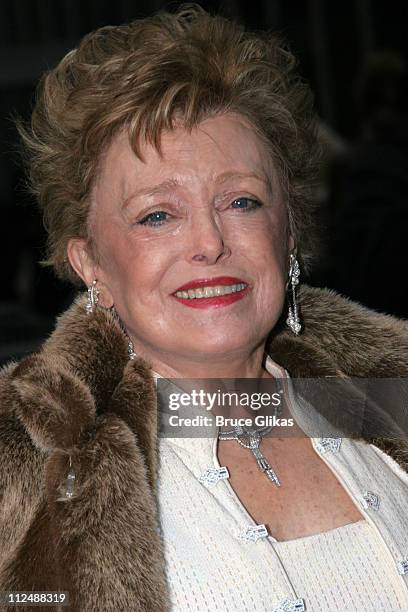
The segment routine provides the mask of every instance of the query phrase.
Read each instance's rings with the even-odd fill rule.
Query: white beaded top
[[[271,543],[277,553],[296,592],[304,594],[307,610],[320,611],[390,611],[394,612],[407,610],[407,596],[402,591],[400,580],[393,563],[386,556],[373,528],[366,520],[362,520],[321,533],[288,541]]]
[[[405,573],[404,550],[408,555],[408,514],[407,477],[392,460],[371,445],[352,440],[312,439],[314,450],[328,461],[348,492],[360,504],[364,519],[326,532],[279,543],[270,536],[264,526],[255,524],[228,482],[228,472],[219,465],[216,452],[218,439],[214,438],[161,439],[158,496],[161,528],[173,611],[178,612],[273,612],[300,611],[345,612],[404,611],[408,609],[408,565]],[[276,375],[278,366],[267,361],[267,370]]]

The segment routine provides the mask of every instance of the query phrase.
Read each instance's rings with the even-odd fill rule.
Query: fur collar
[[[81,296],[59,320],[56,329],[40,351],[5,369],[0,377],[0,486],[4,491],[6,523],[0,526],[0,590],[38,590],[66,590],[70,592],[70,604],[74,610],[103,610],[107,612],[129,609],[165,611],[169,609],[163,546],[158,530],[156,489],[157,467],[157,411],[154,382],[148,364],[141,359],[128,361],[126,337],[111,313],[100,309],[89,317],[85,311],[85,296]],[[293,377],[408,377],[408,326],[406,322],[371,312],[329,291],[303,287],[300,293],[305,330],[299,338],[280,328],[275,328],[266,348],[274,360],[286,368]],[[408,471],[408,439],[370,439]],[[69,456],[72,460],[76,475],[74,496],[68,504],[63,494],[69,466]]]
[[[157,463],[155,453],[156,429],[155,388],[148,364],[142,358],[129,363],[126,337],[111,312],[100,309],[90,317],[85,310],[85,296],[80,296],[74,304],[59,320],[56,329],[39,353],[24,359],[12,374],[13,386],[18,398],[18,412],[35,445],[45,450],[60,449],[67,450],[79,444],[82,436],[92,429],[96,417],[107,411],[113,412],[122,419],[137,436],[148,467],[150,483],[154,485]],[[304,331],[298,338],[279,325],[268,341],[267,350],[274,360],[288,370],[292,377],[318,378],[330,376],[344,376],[382,378],[408,378],[408,322],[371,311],[342,297],[333,291],[302,286],[300,294]],[[369,439],[389,453],[408,471],[408,442],[404,440]],[[124,395],[132,396],[136,405],[133,411],[125,411]]]

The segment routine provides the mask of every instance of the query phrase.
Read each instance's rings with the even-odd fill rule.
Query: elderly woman
[[[310,190],[317,159],[309,93],[293,70],[294,60],[276,37],[245,33],[239,26],[194,7],[173,15],[166,13],[118,27],[105,27],[89,35],[41,81],[31,127],[21,131],[31,154],[31,181],[42,207],[49,233],[49,260],[60,277],[89,288],[59,320],[55,331],[38,353],[6,368],[0,380],[1,420],[0,588],[11,610],[17,601],[26,610],[33,603],[55,611],[67,602],[74,611],[176,611],[406,610],[408,605],[407,442],[403,437],[267,436],[272,427],[217,429],[213,437],[159,438],[156,387],[162,379],[229,379],[283,380],[332,377],[401,378],[408,376],[407,324],[370,311],[330,291],[297,286],[312,249]],[[317,408],[294,393],[283,408],[285,416],[310,416]],[[297,431],[303,433],[302,419],[295,419]]]

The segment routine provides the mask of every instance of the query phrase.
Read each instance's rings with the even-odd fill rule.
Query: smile
[[[241,291],[247,286],[245,283],[238,283],[240,284],[225,285],[211,286],[207,286],[194,289],[189,289],[186,291],[178,291],[175,293],[176,297],[187,299],[197,299],[214,297],[219,296],[228,295],[236,292]]]
[[[242,299],[249,293],[251,289],[249,285],[241,280],[236,278],[223,276],[210,279],[197,279],[186,284],[179,288],[173,293],[173,297],[182,304],[194,308],[217,308],[227,306]]]

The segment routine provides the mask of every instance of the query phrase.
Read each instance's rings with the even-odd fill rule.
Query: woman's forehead
[[[143,142],[138,144],[140,157],[136,154],[127,134],[124,130],[115,137],[105,155],[101,166],[100,179],[104,182],[114,182],[121,183],[123,188],[137,184],[140,190],[161,186],[174,187],[183,182],[191,182],[199,178],[221,184],[230,180],[248,178],[270,181],[273,170],[270,154],[265,145],[251,125],[238,115],[227,114],[207,119],[194,128],[187,129],[180,125],[174,129],[162,132],[158,148],[149,143]]]

